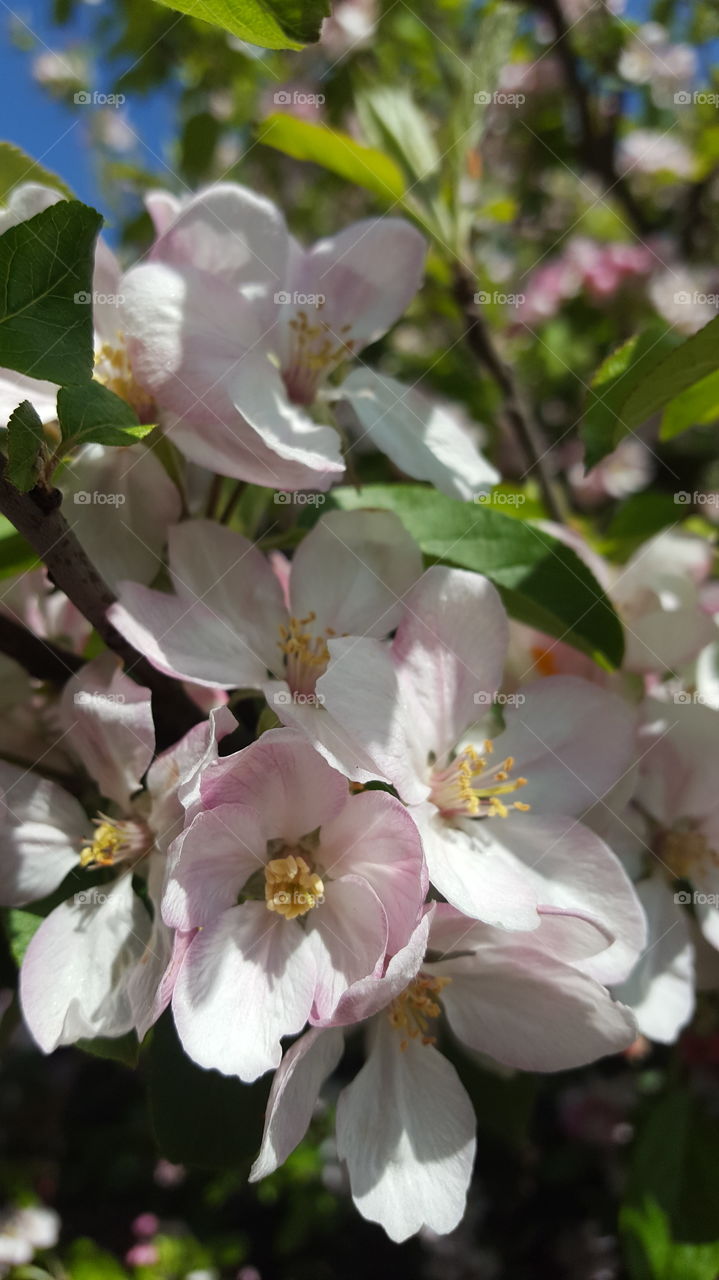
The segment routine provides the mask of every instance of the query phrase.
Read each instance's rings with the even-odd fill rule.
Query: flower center
[[[80,853],[80,866],[84,868],[104,868],[111,867],[123,862],[138,860],[145,856],[153,846],[153,836],[145,823],[137,819],[115,820],[101,813],[93,821],[96,828],[94,837],[86,842]]]
[[[711,847],[703,833],[696,829],[688,828],[684,830],[678,829],[664,832],[659,841],[659,857],[677,879],[692,880],[697,872],[706,872],[719,866],[719,854]]]
[[[129,404],[135,410],[141,423],[152,423],[156,418],[156,408],[153,398],[137,383],[131,368],[125,338],[123,332],[118,332],[116,343],[103,343],[96,352],[94,378]]]
[[[320,876],[314,872],[303,856],[289,852],[285,857],[270,860],[265,867],[265,899],[267,908],[289,919],[304,915],[323,901],[324,885]]]
[[[430,780],[431,787],[430,798],[444,816],[493,817],[507,817],[511,808],[527,812],[531,806],[517,801],[505,804],[501,797],[514,792],[528,783],[524,777],[510,778],[510,773],[514,765],[514,757],[508,757],[495,766],[488,766],[485,758],[480,756],[473,746],[467,746],[446,768],[433,770]],[[494,749],[491,740],[486,740],[483,747],[487,755],[491,755]]]
[[[289,322],[292,334],[288,364],[283,370],[283,377],[289,397],[296,404],[311,405],[315,400],[318,388],[324,378],[345,359],[353,354],[355,342],[345,336],[351,331],[351,324],[343,325],[338,336],[320,317],[311,321],[306,311],[300,309]],[[324,303],[318,302],[316,310],[320,311]]]
[[[325,671],[330,659],[326,637],[316,636],[307,628],[316,620],[315,612],[310,612],[305,618],[299,619],[291,616],[287,625],[281,625],[279,647],[285,656],[287,681],[293,693],[306,694],[314,693],[316,682]],[[324,636],[330,638],[336,633],[328,627]]]
[[[452,980],[448,977],[439,978],[421,974],[397,997],[391,1003],[388,1014],[391,1025],[404,1034],[400,1048],[405,1051],[410,1039],[420,1038],[424,1045],[434,1044],[436,1037],[428,1035],[431,1022],[440,1016],[441,1010],[438,998],[445,986]]]

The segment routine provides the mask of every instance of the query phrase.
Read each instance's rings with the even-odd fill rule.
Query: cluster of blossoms
[[[337,1145],[359,1210],[399,1242],[424,1227],[450,1232],[462,1217],[474,1157],[474,1109],[443,1046],[513,1070],[561,1071],[631,1047],[638,1032],[670,1041],[690,1016],[695,938],[671,887],[678,878],[709,891],[719,875],[711,774],[716,687],[714,602],[704,544],[671,533],[649,545],[619,573],[577,543],[627,624],[626,668],[611,676],[562,643],[510,623],[495,586],[480,574],[437,564],[425,569],[419,548],[394,513],[374,510],[329,511],[285,558],[185,506],[150,448],[89,447],[72,459],[60,483],[66,494],[96,488],[103,467],[137,508],[119,544],[108,537],[101,506],[79,502],[78,533],[117,591],[109,620],[150,665],[183,683],[204,719],[158,756],[150,695],[107,651],[80,666],[57,701],[34,687],[38,768],[0,764],[0,900],[17,907],[55,895],[24,955],[19,988],[25,1022],[43,1051],[95,1037],[145,1036],[168,1008],[185,1051],[197,1064],[249,1082],[274,1071],[255,1180],[272,1173],[304,1136],[320,1091],[341,1062],[348,1037],[360,1035],[365,1062],[337,1099]],[[147,260],[123,276],[105,245],[97,253],[97,307],[97,377],[163,430],[194,466],[198,491],[211,471],[278,489],[328,488],[343,476],[348,453],[331,415],[386,454],[397,470],[464,499],[498,479],[450,410],[359,363],[340,381],[338,368],[386,331],[406,308],[420,282],[425,245],[416,230],[396,219],[360,223],[306,251],[291,238],[275,206],[228,183],[181,202],[159,193],[148,200],[157,235]],[[37,573],[4,597],[4,608],[84,655],[88,630],[67,602]],[[55,389],[6,373],[0,383],[9,411],[27,394],[52,431]],[[58,198],[31,185],[17,191],[4,218],[18,221]],[[241,697],[265,701],[257,738],[232,714]],[[20,725],[28,688],[4,671],[7,707]],[[712,906],[696,914],[707,942],[719,947],[719,913]]]

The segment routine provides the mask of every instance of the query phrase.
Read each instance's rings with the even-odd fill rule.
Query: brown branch
[[[124,639],[107,618],[107,610],[115,601],[115,596],[96,570],[59,509],[63,497],[58,490],[37,488],[23,495],[4,478],[5,459],[0,459],[0,510],[32,547],[45,564],[52,580],[91,624],[108,647],[122,659],[128,675],[151,690],[153,710],[159,749],[173,743],[202,718],[202,714],[185,692],[180,683],[158,671]]]
[[[29,675],[36,679],[58,683],[63,683],[83,665],[83,659],[78,655],[34,634],[30,629],[13,618],[0,614],[0,652],[10,657],[22,666]]]
[[[537,427],[523,403],[511,369],[502,361],[496,350],[485,322],[477,312],[474,298],[475,284],[470,275],[460,267],[455,276],[455,297],[461,309],[467,329],[465,340],[480,364],[486,369],[501,392],[503,417],[517,441],[530,471],[535,471],[545,506],[553,520],[562,523],[565,518],[564,502],[546,462],[546,450]]]

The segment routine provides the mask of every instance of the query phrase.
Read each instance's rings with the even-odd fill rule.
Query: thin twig
[[[466,326],[465,340],[477,359],[488,372],[501,392],[503,416],[516,439],[527,462],[528,470],[535,471],[547,512],[556,521],[562,523],[566,516],[563,501],[546,462],[547,452],[542,442],[538,428],[523,403],[511,370],[502,360],[496,350],[485,322],[478,314],[474,300],[475,284],[467,272],[460,268],[455,275],[455,295],[462,312]]]
[[[122,659],[128,675],[151,690],[159,748],[173,743],[202,718],[202,714],[177,681],[158,671],[124,639],[107,618],[107,611],[116,598],[93,565],[59,509],[63,497],[58,490],[35,489],[22,494],[4,478],[5,460],[0,458],[0,510],[29,543],[45,564],[52,579],[96,630],[106,645]]]

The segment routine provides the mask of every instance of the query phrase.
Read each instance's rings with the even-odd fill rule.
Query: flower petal
[[[62,715],[68,727],[67,738],[91,777],[96,780],[103,796],[114,801],[125,811],[129,806],[131,795],[139,789],[154,754],[155,740],[150,691],[140,686],[122,672],[117,659],[112,653],[106,652],[84,666],[66,684],[62,698]]]
[[[78,866],[79,854],[89,830],[89,822],[79,803],[60,786],[35,774],[4,762],[0,763],[0,899],[5,906],[18,906],[41,899],[56,889],[69,871]]]
[[[274,1077],[267,1104],[265,1125],[261,1148],[251,1170],[249,1180],[254,1183],[275,1171],[287,1158],[303,1138],[310,1123],[314,1106],[324,1081],[332,1074],[342,1056],[344,1048],[344,1037],[341,1031],[332,1029],[322,1030],[310,1029],[286,1051]]]

